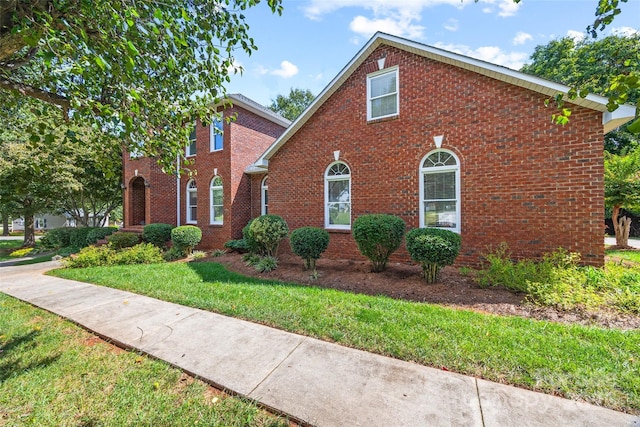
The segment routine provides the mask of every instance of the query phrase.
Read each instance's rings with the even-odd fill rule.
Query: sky
[[[268,107],[278,95],[288,95],[291,88],[308,89],[316,96],[320,93],[376,32],[380,31],[515,69],[527,63],[536,46],[545,45],[552,40],[567,36],[577,39],[587,37],[586,27],[593,23],[598,0],[523,0],[518,4],[510,0],[387,0],[283,0],[284,11],[281,16],[272,14],[265,1],[244,12],[250,33],[259,49],[250,56],[238,51],[234,61],[243,69],[242,74],[232,75],[227,93],[240,93]],[[626,34],[640,31],[640,0],[630,0],[620,4],[622,11],[600,37],[613,33]]]

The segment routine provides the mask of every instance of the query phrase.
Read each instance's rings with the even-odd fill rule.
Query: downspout
[[[176,166],[177,164],[176,171],[176,207],[177,216],[176,221],[176,226],[180,226],[181,211],[180,206],[180,194],[181,196],[180,187],[180,155],[178,155],[177,157]]]

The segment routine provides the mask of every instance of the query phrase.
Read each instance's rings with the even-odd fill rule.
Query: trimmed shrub
[[[70,240],[70,245],[73,246],[82,248],[88,246],[87,239],[90,232],[96,228],[94,227],[79,227],[74,229],[71,233]]]
[[[262,255],[260,247],[253,237],[250,232],[250,227],[253,222],[255,218],[248,222],[246,226],[242,229],[243,238],[248,252],[253,254],[257,254]]]
[[[45,234],[39,241],[39,243],[43,249],[51,250],[55,250],[66,247],[70,246],[72,244],[70,242],[71,234],[75,228],[67,227],[60,227],[47,231]]]
[[[171,231],[171,240],[174,246],[178,247],[185,255],[189,255],[202,238],[202,231],[198,227],[190,225],[175,227]]]
[[[178,248],[174,246],[170,248],[163,254],[163,259],[166,261],[173,261],[179,259],[184,258],[184,255],[182,251]]]
[[[86,242],[86,246],[96,244],[100,240],[104,239],[118,230],[118,227],[98,227],[90,230],[87,235]]]
[[[259,272],[269,272],[274,270],[277,268],[278,262],[277,258],[270,256],[265,256],[260,258],[258,262],[254,264],[254,268]]]
[[[142,237],[143,241],[150,243],[160,248],[165,248],[167,244],[171,239],[171,231],[174,227],[173,225],[161,223],[156,223],[152,224],[149,224],[144,227]]]
[[[372,272],[380,272],[384,270],[391,254],[397,250],[401,244],[405,229],[405,224],[403,220],[397,216],[385,214],[366,214],[355,219],[353,226],[353,237],[357,244],[359,251],[372,262],[373,267]]]
[[[102,246],[98,247],[92,246],[83,248],[76,256],[65,258],[64,263],[65,266],[71,268],[79,268],[103,266],[108,266],[113,264],[114,257],[116,253],[113,249],[107,246]]]
[[[285,221],[281,216],[268,214],[270,215],[264,215],[254,219],[249,225],[248,234],[250,238],[254,241],[258,247],[258,252],[265,256],[275,257],[281,240],[287,236],[289,232],[288,226]]]
[[[422,266],[422,277],[429,283],[435,283],[437,279],[437,274],[442,267],[453,264],[459,253],[461,242],[460,235],[448,230],[432,228],[417,228],[409,231],[406,237],[406,246],[411,258]]]
[[[315,227],[302,227],[292,231],[290,238],[290,245],[293,253],[303,258],[305,269],[315,270],[315,266],[316,260],[320,258],[321,254],[327,249],[330,237],[328,232],[323,229]]]
[[[234,252],[243,253],[245,253],[249,251],[248,246],[245,239],[240,239],[238,240],[231,240],[225,243],[224,247],[229,249]]]
[[[70,246],[66,246],[56,251],[56,254],[61,256],[63,257],[67,257],[71,255],[72,254],[78,253],[81,249],[76,247]]]
[[[140,242],[140,238],[139,234],[130,232],[117,232],[107,237],[109,247],[115,250],[118,250],[129,247],[132,247],[136,245]]]
[[[113,257],[113,265],[147,264],[160,263],[164,261],[161,249],[150,243],[141,243],[131,247],[125,248],[115,253]]]

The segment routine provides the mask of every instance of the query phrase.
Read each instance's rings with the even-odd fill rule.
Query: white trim
[[[185,157],[192,157],[196,156],[197,152],[197,124],[194,124],[193,132],[194,136],[193,140],[190,133],[189,137],[188,142],[185,148]],[[189,149],[193,144],[195,152],[191,155]]]
[[[261,188],[260,186],[261,192],[260,191],[261,196],[261,215],[266,215],[268,212],[268,182],[267,184],[268,175],[266,175],[261,181]],[[265,199],[267,198],[267,203],[265,203]],[[265,197],[265,193],[267,197],[265,198]]]
[[[371,73],[366,76],[366,87],[367,117],[367,121],[371,121],[391,117],[399,116],[400,102],[400,93],[399,70],[399,66],[396,66],[381,70]],[[378,99],[393,95],[396,97],[395,101],[395,112],[389,114],[373,117],[372,116],[372,101],[375,100],[371,98],[371,81],[376,78],[393,73],[395,74],[395,92],[391,92],[375,98]]]
[[[212,179],[210,183],[210,202],[209,206],[210,214],[210,224],[215,225],[222,225],[224,221],[224,185],[220,176],[216,175]],[[214,212],[214,203],[213,205],[214,199],[213,194],[214,190],[222,191],[223,202],[222,200],[222,205],[215,205],[216,206],[220,206],[223,211],[223,215],[222,220],[218,221],[215,220]],[[216,186],[213,185],[216,178],[220,178],[220,185]]]
[[[324,221],[326,229],[345,230],[350,230],[352,222],[352,184],[351,180],[352,172],[351,168],[345,161],[333,161],[326,169],[324,175]],[[329,182],[334,181],[343,181],[348,179],[349,191],[349,225],[341,224],[330,224],[329,203]],[[349,175],[328,176],[328,173],[332,167],[337,164],[344,164],[349,170]],[[339,202],[343,204],[347,202]]]
[[[190,179],[186,185],[186,221],[184,221],[188,224],[197,224],[197,184],[194,179]],[[195,193],[196,197],[196,205],[194,206],[191,205],[191,193]],[[191,215],[192,215],[191,211],[195,206],[196,212],[196,218],[192,218]],[[191,188],[192,183],[195,185]]]
[[[456,209],[455,228],[441,228],[460,233],[461,231],[461,188],[460,190],[461,164],[459,158],[454,152],[446,149],[435,149],[428,152],[421,160],[418,166],[419,198],[419,205],[418,209],[419,215],[419,228],[425,228],[424,219],[424,205],[425,201],[424,196],[424,181],[423,176],[426,174],[432,174],[450,171],[454,171],[455,173]],[[424,168],[423,165],[425,161],[428,157],[437,152],[443,152],[452,155],[456,162],[456,166],[439,166],[431,168]]]
[[[216,117],[210,124],[209,126],[210,148],[210,152],[216,152],[224,150],[224,120],[222,117],[219,121]],[[215,147],[215,137],[219,134],[222,139],[222,147],[217,149]],[[220,133],[215,132],[215,124],[220,122],[221,126]]]

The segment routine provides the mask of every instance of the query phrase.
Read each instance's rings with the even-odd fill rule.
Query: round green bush
[[[70,245],[73,246],[82,248],[90,245],[87,242],[87,238],[90,232],[96,228],[94,227],[79,227],[74,229],[71,233],[70,240]]]
[[[330,237],[328,232],[323,229],[315,227],[303,227],[295,230],[291,233],[290,239],[290,243],[293,253],[303,258],[304,259],[305,269],[315,270],[315,262],[328,247]]]
[[[119,250],[127,247],[131,247],[137,245],[140,241],[140,235],[136,233],[128,232],[117,232],[107,237],[108,243],[112,249]]]
[[[430,228],[418,228],[408,231],[406,238],[406,244],[407,250],[413,260],[421,264],[423,272],[423,277],[430,283],[434,283],[437,279],[438,271],[444,266],[453,264],[459,253],[461,243],[461,239],[460,235],[449,230]]]
[[[118,227],[96,227],[98,228],[93,228],[87,233],[86,246],[96,244],[100,240],[104,239],[118,230]]]
[[[255,241],[261,253],[266,256],[275,257],[281,240],[287,236],[289,232],[288,226],[283,218],[277,215],[268,214],[256,218],[250,223],[248,233],[251,239]]]
[[[60,227],[47,231],[45,234],[39,241],[40,244],[43,249],[53,250],[57,250],[61,248],[67,247],[71,245],[71,235],[75,228],[69,227]]]
[[[359,251],[366,257],[372,261],[373,268],[373,272],[380,272],[384,270],[391,254],[397,250],[401,244],[405,229],[405,224],[403,220],[397,216],[385,214],[366,214],[355,219],[353,226],[353,237],[357,244]]]
[[[190,225],[186,225],[173,228],[171,232],[171,240],[174,246],[180,249],[188,256],[202,239],[202,231],[198,227]]]
[[[147,224],[143,229],[142,239],[146,242],[150,243],[159,248],[164,248],[171,239],[171,230],[175,227],[170,224],[159,223]]]
[[[250,227],[255,218],[251,220],[246,224],[242,231],[244,243],[248,252],[254,254],[260,254],[261,249],[257,243],[253,238],[250,232]]]

